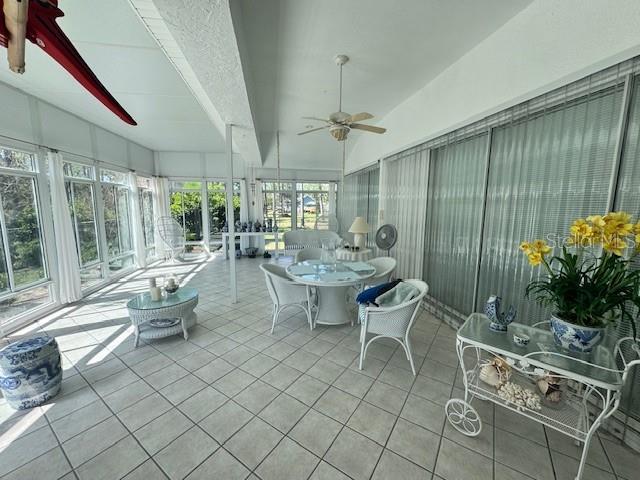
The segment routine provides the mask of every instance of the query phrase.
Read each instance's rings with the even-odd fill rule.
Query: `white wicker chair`
[[[393,257],[376,257],[376,258],[369,260],[368,263],[374,266],[377,272],[371,277],[367,279],[364,285],[365,288],[371,286],[389,282],[396,268],[397,262]]]
[[[312,330],[314,325],[311,309],[312,303],[310,287],[295,282],[288,278],[283,267],[271,264],[261,264],[260,269],[264,272],[266,281],[267,288],[274,304],[273,309],[273,316],[271,333],[273,333],[278,317],[283,310],[288,307],[297,307],[301,309],[306,313],[310,329]]]
[[[307,260],[318,260],[322,259],[323,249],[314,247],[315,248],[305,248],[297,252],[295,256],[295,262],[301,262]]]
[[[173,217],[166,216],[156,218],[156,226],[159,235],[170,253],[171,259],[173,262],[180,254],[184,253],[186,241],[185,233],[182,227]]]
[[[428,290],[428,285],[420,280],[404,280],[418,288],[420,292],[418,296],[407,302],[391,307],[365,307],[361,330],[361,351],[359,363],[359,367],[361,371],[368,347],[373,341],[381,338],[391,338],[399,342],[402,346],[410,363],[414,377],[416,373],[411,351],[409,336],[410,331],[420,307],[421,302]],[[374,337],[367,341],[367,336],[370,332]]]

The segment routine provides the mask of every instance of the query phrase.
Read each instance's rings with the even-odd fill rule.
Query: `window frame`
[[[8,290],[0,294],[0,302],[7,300],[16,295],[30,289],[52,283],[52,278],[50,269],[48,263],[48,255],[45,234],[45,225],[41,214],[42,210],[41,196],[38,178],[39,171],[38,166],[38,157],[36,153],[18,149],[7,146],[2,146],[3,149],[18,151],[32,155],[32,163],[34,167],[33,171],[7,168],[0,166],[0,175],[16,176],[30,179],[33,187],[33,196],[35,212],[38,222],[38,226],[40,241],[40,253],[44,274],[42,279],[23,285],[19,287],[15,287],[15,274],[11,259],[11,249],[9,245],[8,230],[7,230],[4,207],[0,201],[0,236],[3,243],[4,259],[7,270]]]
[[[126,179],[127,172],[114,168],[105,168],[98,165],[98,169],[96,181],[100,187],[100,219],[103,231],[102,236],[104,247],[103,251],[106,252],[103,259],[106,279],[131,270],[135,267],[136,261],[136,256],[135,245],[133,239],[132,210],[132,190]],[[118,233],[118,237],[119,251],[118,255],[111,257],[109,253],[108,242],[106,232],[106,227],[104,193],[104,186],[114,188],[114,207],[116,211],[116,226]],[[122,241],[120,229],[118,210],[119,210],[118,199],[118,189],[124,190],[127,194],[128,224],[131,247],[129,250],[122,251]],[[122,182],[114,182],[103,179],[103,171],[113,172],[124,177]],[[132,258],[132,263],[121,269],[112,269],[110,264],[127,258]]]

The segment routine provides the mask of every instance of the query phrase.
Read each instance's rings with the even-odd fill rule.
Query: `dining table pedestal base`
[[[318,295],[318,308],[315,323],[321,325],[336,325],[351,324],[356,318],[355,314],[349,312],[346,300],[350,287],[339,286],[335,287],[324,286],[317,289]]]

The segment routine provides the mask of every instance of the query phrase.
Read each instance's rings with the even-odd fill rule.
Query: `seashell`
[[[508,381],[511,376],[511,368],[505,359],[498,357],[494,357],[491,361],[484,364],[480,370],[479,377],[482,381],[494,387],[498,387]]]
[[[549,388],[549,384],[545,378],[541,378],[536,382],[538,387],[538,388],[543,395],[547,395],[546,394]]]
[[[492,386],[497,387],[503,383],[501,380],[500,375],[495,367],[491,364],[487,364],[481,368],[479,376],[480,380],[487,384]]]
[[[559,403],[563,398],[562,387],[563,379],[550,374],[540,378],[536,382],[537,387],[544,397],[544,399],[550,403]]]

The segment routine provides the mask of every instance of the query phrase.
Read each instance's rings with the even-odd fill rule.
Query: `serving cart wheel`
[[[475,408],[465,401],[461,399],[450,399],[445,406],[445,411],[449,422],[454,428],[466,436],[473,437],[479,435],[482,429],[482,422],[480,417]]]

